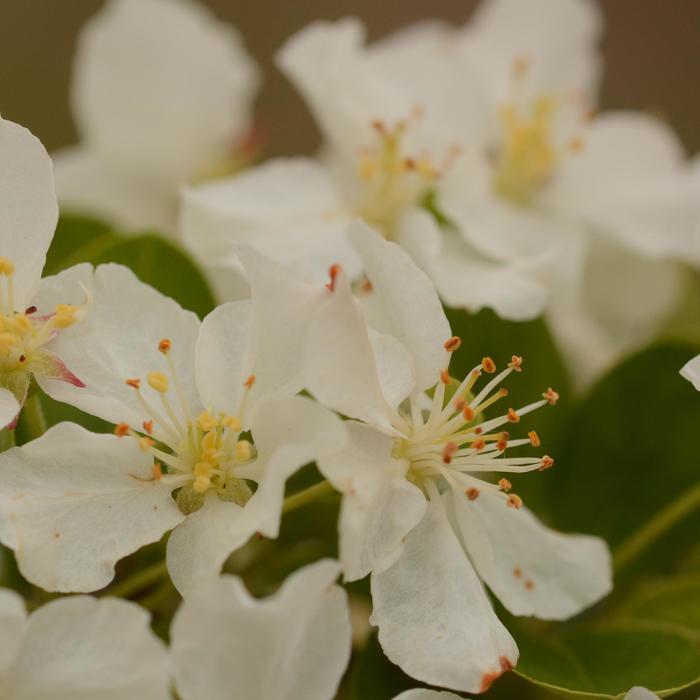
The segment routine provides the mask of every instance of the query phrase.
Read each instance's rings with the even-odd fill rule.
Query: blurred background
[[[602,94],[603,108],[631,108],[652,111],[670,121],[692,155],[700,149],[700,40],[700,4],[699,0],[599,0],[606,16],[607,32],[603,48],[607,67]],[[374,39],[407,23],[429,17],[439,17],[461,24],[477,3],[473,0],[405,0],[394,3],[381,3],[376,0],[295,0],[291,2],[260,0],[249,2],[226,0],[200,0],[222,18],[234,24],[245,36],[248,49],[264,68],[265,85],[258,102],[258,113],[268,138],[267,155],[272,156],[312,151],[317,141],[317,132],[299,97],[272,64],[272,56],[286,38],[316,18],[334,19],[351,14],[362,17]],[[104,0],[0,0],[0,114],[30,128],[50,150],[74,142],[75,134],[69,110],[68,86],[76,37],[82,23],[102,6]]]

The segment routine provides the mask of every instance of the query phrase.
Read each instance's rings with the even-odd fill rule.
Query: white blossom
[[[686,363],[680,371],[681,376],[690,381],[697,390],[700,391],[700,355],[698,355]]]

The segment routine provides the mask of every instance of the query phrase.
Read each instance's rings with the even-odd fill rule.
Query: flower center
[[[17,397],[18,401],[22,403],[32,374],[69,381],[77,385],[82,384],[58,359],[45,350],[44,346],[54,338],[61,329],[69,327],[83,318],[90,303],[89,293],[86,303],[79,307],[63,304],[56,305],[53,313],[46,316],[37,316],[37,307],[30,307],[23,312],[15,311],[14,288],[14,265],[8,258],[0,257],[0,386],[9,390]]]
[[[408,154],[405,147],[405,135],[409,125],[406,121],[397,122],[393,128],[378,120],[371,124],[377,137],[374,144],[361,150],[359,155],[358,174],[360,189],[356,210],[358,215],[377,228],[388,240],[394,237],[399,220],[408,208],[419,205],[432,189],[436,181],[457,155],[456,149],[450,152],[439,167],[426,157],[415,157]],[[420,113],[417,109],[414,117],[419,118]]]
[[[552,457],[505,457],[507,450],[529,444],[539,448],[540,440],[536,432],[529,431],[527,438],[513,439],[502,427],[519,423],[523,416],[547,404],[555,404],[559,395],[550,388],[543,394],[541,399],[518,409],[510,408],[500,416],[488,420],[483,417],[486,410],[508,395],[508,390],[499,386],[510,373],[522,371],[522,357],[513,356],[507,367],[497,375],[495,363],[488,357],[470,371],[466,378],[459,384],[449,376],[448,368],[443,369],[434,390],[432,404],[429,413],[419,406],[417,399],[411,399],[410,436],[395,443],[394,456],[408,459],[410,464],[407,476],[429,496],[437,491],[437,483],[444,482],[451,488],[463,491],[473,501],[485,490],[498,494],[509,507],[519,508],[523,503],[519,496],[509,492],[512,484],[502,477],[496,484],[481,477],[488,472],[524,472],[547,469],[553,465]],[[480,390],[474,394],[473,390],[483,373],[496,375]],[[459,338],[453,337],[445,345],[449,358],[461,343]],[[457,387],[447,401],[446,392],[449,386]]]
[[[143,409],[149,417],[137,431],[124,423],[118,425],[115,431],[118,436],[131,435],[137,440],[141,449],[152,454],[154,459],[153,478],[167,481],[177,490],[176,501],[183,513],[190,513],[202,506],[206,492],[213,491],[222,499],[244,505],[253,494],[244,468],[253,461],[256,455],[254,445],[242,436],[242,419],[248,394],[254,383],[253,374],[245,383],[245,391],[236,416],[223,413],[215,414],[208,409],[195,416],[191,410],[170,354],[172,342],[164,338],[159,344],[159,350],[166,359],[167,372],[153,371],[148,373],[146,379],[151,395],[155,394],[160,405],[156,407],[142,389],[142,381],[137,378],[126,379],[126,383],[133,388]],[[182,418],[176,413],[175,405],[179,406]]]

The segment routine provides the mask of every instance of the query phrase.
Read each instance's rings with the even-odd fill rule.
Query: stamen
[[[462,343],[461,338],[457,336],[453,336],[444,343],[444,347],[446,351],[452,353],[459,349]]]
[[[445,464],[449,464],[452,460],[453,455],[454,455],[458,448],[458,445],[454,442],[449,442],[444,445],[442,456],[442,460]]]
[[[507,492],[512,488],[512,484],[511,483],[508,479],[503,478],[499,480],[498,484],[502,491]]]
[[[483,357],[481,365],[484,371],[490,374],[495,373],[496,369],[495,362],[489,357]]]
[[[465,493],[468,499],[472,501],[476,500],[480,494],[480,492],[478,488],[472,487],[465,491]]]
[[[517,372],[521,372],[522,368],[523,358],[520,356],[513,355],[509,364],[508,362],[508,367],[512,369]]]
[[[533,430],[528,433],[528,437],[530,442],[533,447],[538,447],[542,444],[541,443],[540,439],[536,431]]]
[[[335,290],[336,280],[338,276],[342,270],[342,267],[338,264],[333,264],[329,269],[329,274],[330,280],[326,286],[329,291],[334,292]]]
[[[118,437],[124,437],[130,434],[130,426],[126,423],[120,423],[114,427],[114,432]]]
[[[169,386],[169,382],[168,378],[163,372],[152,371],[147,374],[147,381],[150,387],[161,394],[167,393]]]
[[[542,457],[540,471],[542,471],[546,470],[550,468],[554,465],[554,461],[552,457],[546,455]]]
[[[507,421],[513,423],[519,423],[520,421],[520,417],[517,412],[513,408],[509,408],[507,414]]]
[[[523,502],[521,498],[515,494],[509,494],[506,503],[509,508],[519,509],[523,506]]]
[[[547,400],[550,405],[554,405],[559,401],[560,395],[550,387],[541,395]]]

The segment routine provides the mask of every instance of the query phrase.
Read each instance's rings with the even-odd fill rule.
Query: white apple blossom
[[[653,693],[647,689],[642,687],[633,687],[627,694],[623,700],[659,700],[658,696]]]
[[[681,376],[690,381],[697,390],[700,391],[700,355],[698,355],[686,363],[680,371]]]
[[[68,290],[56,287],[54,296],[39,314],[37,307],[37,297],[46,284],[52,284],[52,278],[41,279],[47,251],[52,240],[58,212],[50,159],[42,145],[28,130],[12,122],[0,118],[0,428],[13,424],[25,400],[32,377],[44,388],[55,379],[81,387],[83,383],[69,368],[57,350],[56,337],[84,316],[86,301],[84,294],[79,288],[75,306],[65,303]]]
[[[512,450],[525,445],[540,446],[540,438],[532,431],[522,438],[508,434],[529,413],[558,400],[551,387],[535,402],[488,419],[483,413],[508,394],[500,385],[507,376],[522,369],[522,358],[514,356],[499,374],[492,359],[486,357],[459,383],[449,376],[449,358],[461,343],[452,335],[434,287],[403,250],[359,224],[348,234],[360,255],[370,287],[361,298],[364,314],[343,273],[336,268],[330,290],[308,317],[306,386],[319,401],[350,418],[348,448],[317,460],[320,470],[343,495],[339,527],[341,560],[347,581],[370,575],[374,607],[371,622],[379,627],[379,640],[387,656],[418,680],[460,691],[483,692],[498,675],[516,665],[518,654],[515,642],[497,618],[481,583],[485,582],[511,613],[556,620],[569,618],[607,594],[611,587],[611,559],[605,542],[595,537],[559,534],[545,527],[524,506],[503,473],[519,474],[552,467],[550,456],[509,456]],[[482,386],[478,385],[483,374],[495,374]]]
[[[324,560],[295,571],[276,594],[264,600],[256,600],[246,590],[241,580],[232,576],[224,576],[206,586],[184,602],[175,617],[171,631],[171,653],[177,690],[182,700],[228,700],[232,698],[266,700],[333,700],[350,657],[351,631],[345,591],[334,583],[340,568],[334,561]]]
[[[283,344],[287,326],[263,336],[255,331],[267,312],[256,300],[230,303],[216,309],[200,323],[195,315],[140,281],[125,267],[105,264],[94,271],[87,265],[79,265],[54,278],[58,286],[68,278],[79,279],[95,300],[92,314],[57,339],[59,354],[76,367],[85,381],[85,389],[66,391],[64,385],[50,387],[54,397],[117,425],[116,435],[95,434],[67,422],[52,427],[41,438],[0,455],[0,540],[14,551],[24,578],[50,591],[85,592],[105,587],[113,577],[116,561],[174,528],[167,545],[167,565],[174,583],[186,595],[218,573],[227,556],[256,532],[273,539],[278,533],[286,479],[301,466],[344,446],[346,435],[340,420],[310,399],[294,395],[301,387],[301,373],[291,352],[294,343]],[[280,358],[280,347],[290,350]]]
[[[184,195],[181,223],[184,238],[206,260],[237,267],[234,244],[243,239],[279,260],[292,263],[318,278],[334,255],[353,278],[359,267],[342,236],[347,221],[359,215],[388,238],[402,245],[431,277],[444,303],[474,311],[488,306],[507,319],[526,320],[546,311],[559,341],[570,354],[581,384],[618,354],[647,340],[677,301],[682,281],[675,260],[700,264],[700,237],[697,230],[697,189],[676,136],[656,118],[631,112],[594,113],[601,64],[598,45],[603,24],[596,4],[587,0],[523,3],[518,0],[486,0],[471,21],[458,30],[436,23],[418,25],[366,46],[364,27],[356,19],[313,23],[289,41],[279,53],[279,64],[306,100],[325,138],[321,159],[276,160],[229,179],[188,189]],[[440,222],[425,209],[428,202],[445,218]]]
[[[110,0],[86,25],[80,33],[74,67],[71,98],[73,113],[80,137],[80,144],[55,154],[57,187],[62,209],[103,217],[121,228],[173,232],[179,185],[229,170],[242,162],[252,126],[251,105],[259,84],[259,72],[235,29],[215,18],[204,6],[192,0]]]
[[[170,680],[168,657],[164,644],[150,631],[148,613],[133,603],[111,598],[96,599],[86,596],[69,597],[50,602],[27,616],[22,599],[12,591],[0,588],[0,696],[15,700],[168,700]]]

